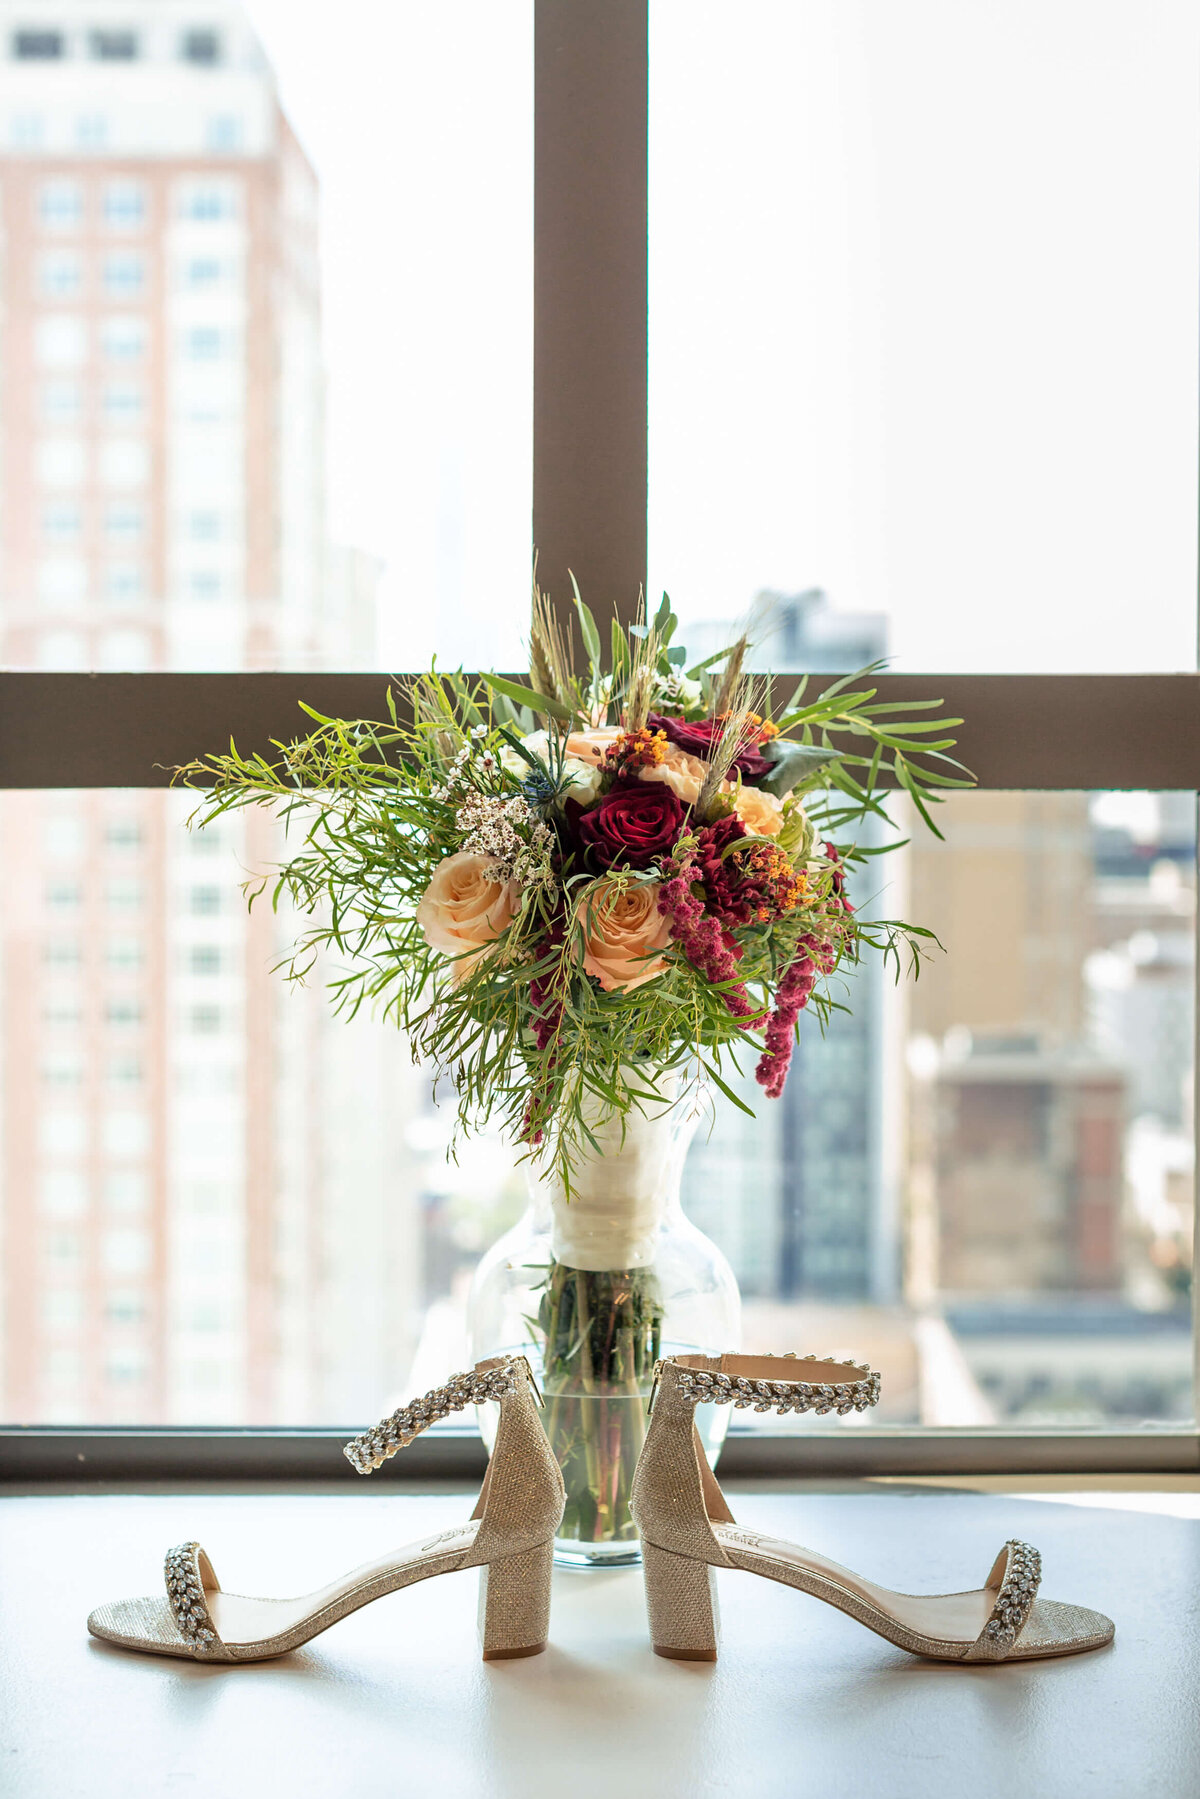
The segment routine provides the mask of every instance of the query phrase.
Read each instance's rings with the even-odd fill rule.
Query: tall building
[[[835,1011],[823,1033],[814,1012],[805,1014],[788,1083],[779,1102],[767,1100],[751,1079],[744,1083],[745,1098],[759,1116],[754,1125],[721,1101],[712,1137],[700,1139],[689,1157],[686,1196],[691,1215],[724,1246],[747,1294],[771,1298],[890,1302],[899,1290],[898,1167],[892,1060],[885,1052],[885,981],[877,958],[870,958],[858,970],[835,976],[834,998],[849,1011]],[[757,665],[780,670],[847,672],[877,659],[886,648],[885,621],[880,615],[839,613],[817,589],[794,595],[760,593],[753,606]],[[708,654],[730,641],[738,627],[728,620],[682,631],[690,654]],[[860,905],[870,902],[863,876],[856,879],[851,897]],[[873,820],[867,819],[860,832],[864,843],[878,840]]]
[[[247,918],[238,871],[270,864],[281,846],[269,821],[246,815],[189,836],[185,797],[134,790],[3,795],[2,1006],[3,1411],[10,1417],[64,1421],[294,1421],[366,1415],[398,1379],[412,1345],[417,1217],[404,1134],[412,1083],[394,1031],[331,1022],[320,990],[294,994],[272,973],[288,931],[266,906]],[[7,665],[45,669],[241,669],[369,666],[373,643],[372,564],[325,541],[316,179],[280,108],[271,69],[238,6],[169,0],[0,0],[0,654]]]

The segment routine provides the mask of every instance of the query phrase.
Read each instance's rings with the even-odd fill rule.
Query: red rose
[[[670,741],[689,754],[705,760],[711,759],[714,743],[721,735],[723,728],[722,721],[710,718],[693,723],[652,713],[647,721],[650,730],[662,730]],[[764,776],[774,764],[756,751],[757,733],[750,729],[742,750],[731,764],[731,769],[740,772],[744,780],[753,781]]]
[[[643,868],[671,850],[680,835],[685,811],[677,796],[663,783],[619,783],[589,811],[568,800],[567,810],[588,866],[602,872],[617,866]]]

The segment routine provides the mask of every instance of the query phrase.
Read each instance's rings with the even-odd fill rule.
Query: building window
[[[109,1294],[105,1304],[105,1319],[107,1323],[117,1325],[137,1325],[145,1322],[148,1311],[143,1300],[134,1292],[118,1290]]]
[[[48,884],[45,891],[45,903],[51,911],[68,911],[78,909],[82,903],[82,888],[76,883],[55,881]]]
[[[135,1229],[120,1229],[107,1232],[104,1237],[102,1251],[105,1272],[127,1275],[147,1273],[152,1261],[152,1241],[149,1233]]]
[[[37,589],[39,599],[50,604],[67,605],[80,602],[86,598],[88,569],[86,561],[82,557],[60,555],[43,558],[38,566]]]
[[[199,1005],[191,1008],[189,1015],[189,1027],[194,1034],[217,1034],[221,1028],[221,1009],[213,1005]]]
[[[102,391],[101,408],[104,421],[111,425],[128,425],[140,422],[144,411],[144,393],[140,386],[126,382],[107,383]]]
[[[215,31],[210,29],[191,29],[183,33],[180,45],[180,54],[182,59],[191,63],[204,66],[215,66],[222,60],[220,35]]]
[[[48,542],[63,543],[72,542],[80,538],[82,527],[82,515],[80,506],[71,502],[55,502],[43,508],[42,517],[42,535]]]
[[[75,143],[79,149],[100,149],[106,146],[108,139],[108,121],[104,115],[92,114],[78,117],[75,126]]]
[[[65,54],[65,37],[62,31],[25,29],[14,31],[12,39],[12,55],[15,60],[61,60]]]
[[[187,536],[194,542],[209,542],[218,541],[221,536],[221,520],[218,512],[192,512],[187,518]]]
[[[183,184],[180,191],[180,216],[196,221],[213,221],[235,217],[236,205],[234,186],[230,181],[217,182],[197,182]]]
[[[129,61],[137,59],[139,50],[138,38],[135,32],[127,30],[96,29],[89,33],[89,50],[93,59],[109,61]]]
[[[126,997],[121,997],[107,1001],[104,1011],[104,1020],[109,1027],[126,1028],[139,1025],[143,1022],[143,1008],[137,1000]]]
[[[83,318],[69,314],[50,314],[38,320],[34,330],[34,353],[38,366],[46,368],[63,368],[78,367],[86,361],[88,341],[86,324]]]
[[[219,259],[210,257],[196,257],[188,260],[184,265],[183,274],[184,286],[193,289],[206,289],[220,284],[223,274],[223,265]]]
[[[54,298],[72,298],[81,292],[83,271],[82,260],[75,251],[53,251],[45,254],[39,258],[37,268],[37,290],[43,296]]]
[[[43,1058],[40,1071],[42,1084],[51,1087],[73,1087],[83,1085],[84,1067],[82,1056],[68,1052],[56,1052]]]
[[[74,970],[79,968],[82,962],[81,947],[77,941],[58,939],[47,942],[43,949],[43,962],[49,967],[59,970],[69,969]]]
[[[100,477],[103,484],[110,487],[140,487],[146,482],[149,472],[149,451],[147,445],[137,440],[121,439],[103,443],[99,459]]]
[[[40,187],[38,197],[38,216],[43,227],[50,230],[63,231],[76,229],[82,222],[84,210],[83,190],[79,182],[64,179],[46,182]]]
[[[140,1086],[143,1081],[143,1064],[137,1056],[119,1056],[108,1059],[105,1069],[105,1079],[108,1086],[120,1089],[126,1089]]]
[[[52,999],[42,1009],[42,1022],[52,1030],[67,1030],[79,1028],[83,1021],[83,1011],[79,1005],[68,1000]]]
[[[184,353],[191,360],[215,360],[221,356],[225,347],[225,335],[219,328],[208,326],[192,327],[184,336]]]
[[[83,1295],[77,1288],[52,1290],[43,1294],[41,1306],[41,1321],[44,1328],[48,1331],[77,1329],[83,1325],[87,1313]]]
[[[131,361],[140,359],[145,353],[147,334],[145,321],[137,316],[124,317],[113,317],[104,321],[101,330],[101,346],[103,354],[109,360]]]
[[[107,883],[105,896],[107,908],[111,911],[134,911],[142,907],[143,891],[141,883],[135,880],[114,880]]]
[[[86,450],[82,440],[73,438],[55,438],[42,441],[36,447],[34,460],[36,476],[41,485],[48,487],[77,487],[82,483],[86,468]]]
[[[36,149],[43,145],[45,134],[45,122],[40,114],[17,114],[11,120],[9,130],[10,145],[15,149]]]
[[[193,570],[188,579],[188,593],[190,598],[205,601],[209,601],[220,598],[222,593],[222,582],[220,574],[214,569]]]
[[[135,969],[141,966],[144,959],[142,941],[135,937],[115,937],[108,940],[105,957],[107,966],[114,969],[124,970]]]
[[[216,945],[196,945],[191,948],[189,959],[189,972],[194,975],[218,975],[221,970],[221,951]]]
[[[145,191],[141,183],[129,181],[117,181],[106,184],[103,196],[102,210],[105,224],[112,228],[127,229],[140,227],[144,223],[146,210]]]
[[[242,144],[242,120],[236,115],[223,114],[214,116],[208,120],[206,128],[206,146],[210,151],[218,153],[236,151]]]
[[[143,534],[145,520],[144,509],[139,505],[123,502],[112,502],[105,507],[104,522],[105,535],[110,541],[131,542],[140,540]]]
[[[96,665],[105,672],[142,672],[150,666],[152,651],[148,637],[144,632],[126,629],[104,633],[99,642]]]
[[[144,835],[139,821],[135,818],[117,818],[110,821],[105,828],[103,838],[106,849],[121,853],[132,852],[142,849],[144,841]]]
[[[132,252],[114,252],[105,256],[103,264],[103,288],[106,296],[120,298],[141,295],[145,285],[145,259],[140,254]]]
[[[140,1214],[145,1210],[149,1199],[149,1184],[146,1176],[141,1170],[113,1170],[104,1177],[102,1192],[103,1205],[107,1212],[120,1215]]]
[[[221,908],[221,892],[219,887],[206,885],[193,887],[190,892],[189,901],[189,908],[192,916],[212,916],[218,914]]]
[[[141,565],[133,563],[112,563],[106,568],[104,576],[104,593],[107,601],[126,604],[141,601],[145,593],[144,575]]]
[[[57,424],[76,423],[82,412],[82,391],[77,382],[54,380],[44,384],[41,391],[41,416],[48,422]]]

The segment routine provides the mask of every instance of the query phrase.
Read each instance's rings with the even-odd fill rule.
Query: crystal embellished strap
[[[1040,1582],[1041,1558],[1037,1550],[1021,1540],[1009,1539],[1001,1553],[1005,1559],[1000,1585],[991,1615],[972,1652],[972,1659],[1003,1659],[1014,1646],[1030,1615]]]
[[[523,1357],[506,1357],[493,1368],[485,1371],[474,1370],[454,1375],[447,1384],[396,1410],[372,1429],[360,1435],[344,1447],[343,1453],[360,1474],[368,1474],[409,1444],[423,1431],[442,1418],[473,1404],[502,1399],[515,1391],[525,1366]]]
[[[199,1561],[202,1551],[198,1542],[190,1541],[175,1547],[167,1552],[164,1569],[168,1600],[177,1627],[193,1652],[198,1655],[210,1653],[221,1645],[207,1606]]]
[[[705,1370],[691,1369],[675,1364],[675,1381],[677,1394],[691,1403],[733,1404],[736,1408],[752,1408],[760,1413],[775,1410],[781,1414],[812,1411],[820,1415],[833,1411],[843,1416],[852,1411],[862,1411],[877,1403],[880,1395],[880,1374],[867,1370],[853,1381],[811,1382],[789,1371],[786,1379],[756,1379]],[[796,1357],[789,1355],[779,1359],[799,1368],[806,1362],[833,1362],[834,1358]],[[849,1359],[840,1366],[860,1367]]]

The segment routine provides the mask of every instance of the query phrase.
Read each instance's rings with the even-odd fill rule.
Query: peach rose
[[[684,805],[693,805],[698,797],[706,771],[705,762],[669,743],[662,762],[655,766],[642,768],[639,772],[642,780],[662,782],[668,785]]]
[[[773,837],[780,832],[783,822],[783,809],[781,801],[773,795],[756,788],[743,786],[735,798],[735,812],[746,830],[754,834]]]
[[[568,756],[598,766],[602,763],[606,751],[623,734],[620,726],[614,727],[595,727],[572,733],[566,739],[565,752]]]
[[[584,969],[597,978],[605,991],[630,991],[663,972],[666,960],[652,953],[665,948],[670,940],[670,921],[658,911],[659,883],[646,883],[621,889],[618,882],[602,881],[578,902],[577,914],[585,933]]]
[[[455,979],[462,979],[485,949],[503,933],[515,914],[520,893],[515,881],[497,881],[490,871],[492,865],[487,855],[458,851],[440,862],[417,908],[416,918],[430,947],[461,958],[454,970]],[[473,950],[477,953],[468,958],[463,953]]]

